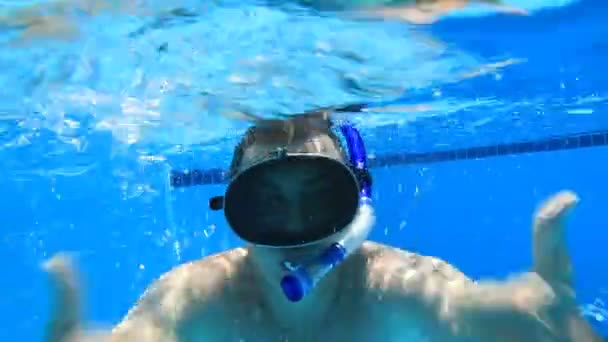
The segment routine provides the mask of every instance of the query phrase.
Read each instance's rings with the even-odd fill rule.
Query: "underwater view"
[[[4,218],[0,228],[0,255],[3,267],[0,297],[0,341],[69,341],[44,335],[56,304],[53,281],[42,265],[57,253],[68,252],[76,262],[83,326],[107,331],[121,322],[149,286],[174,267],[248,244],[284,246],[296,240],[300,244],[338,234],[356,250],[365,238],[384,245],[443,260],[473,280],[506,279],[515,274],[539,269],[538,210],[544,201],[561,191],[571,191],[578,198],[564,231],[568,252],[546,257],[556,270],[574,278],[572,304],[597,334],[608,338],[608,239],[606,166],[608,162],[608,3],[602,0],[469,0],[395,1],[293,0],[162,1],[158,0],[0,0],[0,206]],[[350,167],[346,178],[304,165],[300,175],[279,167],[255,179],[234,165],[238,148],[244,161],[257,159],[242,140],[256,123],[307,118],[308,113],[330,113],[340,125],[350,157],[331,157]],[[283,171],[267,186],[292,189],[301,177],[331,177],[332,188],[301,206],[326,220],[338,220],[341,198],[352,192],[352,220],[373,201],[375,220],[356,241],[352,221],[341,230],[322,227],[295,238],[282,228],[297,230],[296,217],[278,213],[292,210],[283,197],[254,185]],[[174,340],[249,341],[313,341],[319,337],[291,338],[285,331],[282,339],[238,337],[195,338]],[[422,336],[395,338],[373,332],[361,341],[452,341]],[[329,264],[311,278],[310,295],[337,271]],[[252,151],[267,138],[259,128]],[[315,151],[327,154],[327,147],[313,138]],[[249,201],[233,199],[248,191],[257,198]],[[310,134],[297,123],[291,135]],[[173,341],[141,337],[139,341]],[[571,337],[568,341],[601,341]],[[507,336],[499,341],[525,341]],[[366,143],[361,153],[352,146]],[[334,340],[359,340],[338,335]],[[349,191],[353,179],[359,192]],[[369,324],[383,325],[375,317]]]

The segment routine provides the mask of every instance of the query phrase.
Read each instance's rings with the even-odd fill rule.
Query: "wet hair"
[[[320,136],[328,136],[333,144],[332,149],[338,149],[344,160],[347,160],[346,151],[340,138],[332,128],[332,123],[326,112],[316,112],[295,116],[291,118],[285,119],[263,120],[259,121],[253,126],[247,129],[240,142],[235,148],[230,168],[230,177],[232,177],[240,170],[244,154],[246,150],[257,144],[269,145],[279,147],[288,146],[294,143],[304,143]]]

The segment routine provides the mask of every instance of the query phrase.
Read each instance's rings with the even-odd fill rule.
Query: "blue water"
[[[0,25],[0,182],[3,222],[0,228],[0,257],[4,270],[0,287],[0,340],[39,341],[48,310],[48,282],[38,264],[57,251],[75,251],[86,283],[86,319],[103,324],[115,324],[152,280],[175,265],[242,244],[227,227],[221,213],[207,211],[207,197],[223,192],[223,184],[169,192],[165,187],[168,167],[226,168],[233,145],[246,124],[220,114],[228,108],[242,108],[265,116],[351,102],[388,100],[403,96],[403,103],[428,105],[428,111],[356,114],[352,118],[361,129],[370,154],[429,151],[510,142],[607,128],[608,78],[604,64],[608,59],[608,5],[602,1],[514,1],[532,11],[531,17],[491,15],[477,8],[453,15],[431,26],[415,27],[395,22],[353,21],[292,6],[269,7],[251,1],[216,5],[184,3],[197,16],[179,17],[157,14],[145,16],[101,15],[93,18],[73,16],[81,36],[66,41],[45,37],[19,45],[22,28]],[[472,277],[501,277],[530,267],[530,219],[535,206],[550,193],[566,188],[575,190],[582,199],[567,230],[574,261],[579,302],[598,331],[608,334],[604,301],[608,300],[606,201],[605,162],[607,147],[593,148],[424,165],[395,166],[373,170],[379,218],[372,239],[450,261]],[[474,78],[461,77],[485,64],[508,59],[522,61]]]

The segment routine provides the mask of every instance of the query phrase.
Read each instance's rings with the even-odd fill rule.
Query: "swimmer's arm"
[[[459,288],[452,288],[444,293],[440,301],[442,305],[438,310],[439,315],[449,324],[451,332],[457,336],[472,336],[483,340],[532,342],[555,338],[559,335],[555,325],[555,315],[563,315],[560,308],[555,305],[555,294],[548,284],[535,273],[527,273],[506,281],[483,281]]]
[[[376,264],[380,265],[382,276],[372,274],[371,279],[381,284],[371,284],[372,288],[380,289],[382,301],[380,304],[392,313],[404,317],[416,317],[427,322],[435,333],[430,339],[449,341],[461,338],[471,338],[475,340],[499,342],[536,342],[541,339],[529,339],[531,332],[543,325],[538,325],[534,318],[526,312],[518,309],[512,299],[512,295],[503,282],[485,282],[475,283],[460,271],[440,259],[404,252],[393,253],[386,251]]]
[[[545,336],[551,341],[556,340],[578,342],[599,342],[604,340],[594,332],[590,325],[580,314],[576,300],[573,279],[573,270],[565,236],[566,225],[569,214],[579,201],[578,197],[573,191],[561,191],[547,199],[537,210],[533,219],[533,264],[532,271],[505,281],[499,282],[484,281],[473,285],[466,289],[456,289],[448,292],[446,298],[454,306],[456,314],[452,316],[454,324],[462,323],[463,327],[469,326],[480,335],[492,337],[496,340],[502,338],[511,337],[519,341],[540,341]]]
[[[564,298],[536,272],[526,273],[505,281],[487,281],[481,282],[460,293],[452,293],[446,297],[451,303],[445,302],[444,308],[450,307],[451,313],[446,317],[454,334],[460,336],[474,336],[483,340],[533,342],[544,341],[583,342],[605,342],[582,316],[574,300]]]
[[[404,252],[392,256],[388,252],[374,264],[379,264],[382,271],[378,272],[382,277],[372,275],[371,280],[378,279],[383,282],[378,288],[385,288],[391,297],[388,301],[400,304],[391,307],[405,315],[413,310],[447,328],[450,336],[469,336],[483,340],[533,342],[541,341],[598,342],[604,341],[580,315],[576,301],[572,277],[573,272],[564,233],[568,214],[578,202],[578,197],[572,191],[563,191],[556,194],[543,203],[537,211],[533,221],[533,271],[502,281],[486,281],[474,282],[452,266],[438,259]]]

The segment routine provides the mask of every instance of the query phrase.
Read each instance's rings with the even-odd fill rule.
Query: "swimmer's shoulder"
[[[198,260],[182,264],[175,267],[162,275],[147,288],[134,306],[130,309],[125,318],[114,330],[114,334],[128,333],[132,330],[149,325],[153,322],[162,326],[158,327],[159,331],[167,332],[171,331],[179,335],[183,330],[183,326],[188,324],[194,319],[200,322],[199,318],[209,318],[222,316],[225,305],[235,290],[235,279],[241,276],[241,270],[247,254],[247,249],[238,248],[232,250],[208,256]],[[214,322],[211,318],[206,322]]]
[[[379,297],[384,298],[383,303],[393,303],[402,307],[404,305],[413,309],[417,307],[423,310],[430,310],[428,314],[437,315],[442,302],[449,296],[469,289],[475,286],[475,282],[451,264],[437,257],[424,255],[373,242],[364,242],[358,254],[359,261],[365,265],[362,278],[366,290],[370,298]]]
[[[448,282],[457,281],[468,283],[474,282],[462,272],[454,266],[443,260],[437,257],[423,255],[398,248],[370,241],[366,241],[361,247],[360,254],[366,260],[368,280],[371,287],[385,288],[396,285],[387,279],[387,275],[394,275],[392,281],[399,281],[400,287],[408,278],[412,279],[417,278],[420,280],[432,279],[437,282],[442,281]],[[384,279],[384,283],[379,283],[380,279]]]
[[[152,286],[147,292],[151,290],[163,293],[177,292],[190,303],[200,304],[203,302],[211,300],[217,296],[222,295],[230,291],[231,285],[231,280],[236,277],[239,272],[247,254],[246,249],[238,248],[207,256],[203,258],[176,266],[171,270],[162,275]]]
[[[450,330],[451,318],[443,315],[443,306],[450,294],[470,286],[473,282],[463,273],[453,266],[437,257],[423,255],[397,248],[373,242],[365,242],[357,253],[353,255],[353,266],[357,264],[361,272],[359,282],[363,291],[357,294],[359,298],[363,298],[363,304],[372,316],[381,317],[381,321],[389,340],[398,336],[405,336],[419,332],[433,341],[458,341],[465,340],[451,334]]]

